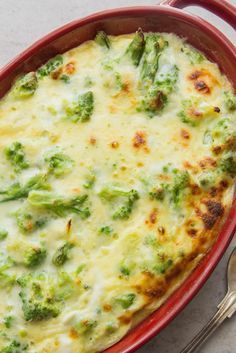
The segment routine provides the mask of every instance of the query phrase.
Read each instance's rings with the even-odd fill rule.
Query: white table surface
[[[77,18],[82,17],[93,12],[114,7],[124,6],[157,4],[159,0],[95,0],[0,0],[0,68],[33,42],[53,29],[61,25]],[[206,284],[195,298],[170,325],[166,328],[155,338],[138,351],[138,353],[178,353],[210,318],[215,313],[217,305],[223,297],[226,290],[225,275],[227,260],[231,251],[236,244],[236,239],[234,239],[224,257]],[[236,315],[231,319],[226,321],[208,341],[200,351],[200,353],[236,353]],[[236,39],[235,33],[232,28],[216,18],[217,17],[198,8],[189,8],[188,10],[206,18],[210,22],[215,24],[232,39]],[[230,1],[236,4],[236,0]]]

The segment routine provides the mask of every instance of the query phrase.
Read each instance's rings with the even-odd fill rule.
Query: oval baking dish
[[[99,30],[103,30],[107,33],[113,35],[132,33],[141,27],[144,32],[162,32],[173,33],[183,38],[190,44],[204,53],[209,60],[218,64],[219,68],[227,77],[236,90],[236,74],[235,70],[236,56],[236,50],[233,44],[218,30],[210,24],[203,20],[173,7],[181,8],[193,4],[205,7],[220,16],[231,25],[235,27],[236,19],[236,8],[223,0],[198,0],[194,1],[182,0],[167,0],[160,6],[146,6],[115,9],[98,13],[79,20],[74,21],[54,31],[35,43],[2,69],[0,71],[0,98],[8,91],[16,77],[20,74],[35,70],[57,54],[65,52],[88,40],[93,39]],[[122,340],[107,350],[106,353],[132,353],[167,325],[194,296],[203,285],[223,255],[236,229],[236,201],[235,199],[225,222],[212,248],[186,280],[169,298],[161,307],[128,333]]]

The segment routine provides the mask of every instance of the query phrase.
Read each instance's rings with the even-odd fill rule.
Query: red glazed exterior
[[[96,31],[102,29],[109,34],[119,34],[135,32],[140,26],[145,31],[171,32],[187,39],[188,42],[205,53],[209,60],[217,62],[222,72],[228,77],[236,90],[236,49],[226,37],[214,27],[205,21],[199,18],[168,6],[143,6],[110,10],[89,16],[81,20],[77,20],[58,29],[38,41],[3,68],[0,72],[0,98],[4,95],[10,87],[14,79],[21,73],[34,70],[58,53],[62,53],[78,45],[86,40],[94,38]],[[129,353],[133,352],[155,335],[169,323],[186,305],[190,301],[203,285],[212,272],[224,253],[236,229],[236,200],[235,200],[225,223],[212,249],[187,279],[164,304],[119,342],[112,347],[106,350],[106,353]],[[195,4],[206,7],[222,17],[232,25],[236,26],[236,9],[223,0],[166,0],[164,4],[180,7]]]

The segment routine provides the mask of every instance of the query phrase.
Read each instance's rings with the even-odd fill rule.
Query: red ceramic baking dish
[[[236,48],[220,31],[207,22],[174,7],[181,8],[191,5],[202,6],[218,15],[235,28],[236,24],[236,7],[223,0],[166,0],[159,6],[149,6],[122,8],[101,12],[72,22],[54,31],[38,41],[0,70],[0,98],[4,95],[10,87],[16,76],[22,73],[34,70],[58,53],[62,53],[94,37],[97,31],[103,29],[109,34],[117,35],[134,32],[140,27],[145,31],[171,32],[185,38],[192,45],[205,53],[209,60],[217,63],[222,71],[228,78],[236,89]],[[112,347],[106,350],[106,353],[129,353],[133,352],[155,335],[169,323],[185,306],[194,296],[203,285],[223,255],[236,229],[236,198],[213,247],[187,279],[160,308],[135,328],[124,338]]]

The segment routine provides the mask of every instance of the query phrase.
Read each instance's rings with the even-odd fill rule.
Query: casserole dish
[[[67,50],[94,36],[95,32],[100,29],[104,29],[110,34],[119,34],[133,31],[140,26],[146,31],[159,31],[174,32],[181,36],[189,33],[190,27],[193,34],[189,41],[193,45],[204,52],[212,61],[216,61],[222,70],[235,86],[234,65],[233,61],[235,56],[233,48],[225,38],[221,36],[210,27],[206,27],[203,22],[196,26],[195,20],[191,16],[183,15],[179,12],[171,9],[149,7],[147,8],[127,9],[107,12],[90,17],[81,21],[75,22],[55,32],[36,44],[3,70],[2,74],[2,93],[7,90],[15,76],[23,72],[35,69],[51,57]],[[235,227],[235,204],[227,221],[215,245],[212,250],[188,279],[185,283],[167,302],[158,312],[145,321],[135,330],[129,334],[126,338],[107,352],[128,352],[133,350],[159,330],[181,309],[194,294],[208,276],[222,254],[226,246]],[[230,11],[226,5],[221,9],[230,15]],[[222,50],[219,54],[216,50],[218,45],[222,46]],[[144,332],[148,331],[143,334],[139,337],[140,332]],[[187,291],[190,286],[191,290]]]

